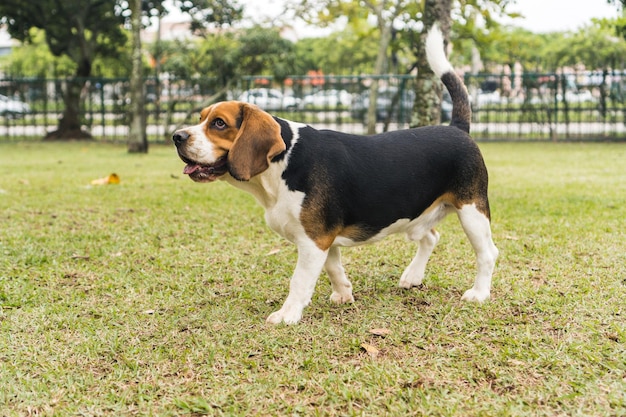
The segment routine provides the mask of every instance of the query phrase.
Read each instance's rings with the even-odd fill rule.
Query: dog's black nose
[[[172,139],[176,145],[179,145],[186,141],[189,137],[189,134],[184,131],[176,131],[173,135]]]

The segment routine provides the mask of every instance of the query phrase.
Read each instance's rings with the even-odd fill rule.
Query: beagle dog
[[[432,126],[365,136],[352,135],[329,130],[317,130],[310,126],[274,117],[254,105],[232,101],[217,103],[202,110],[199,124],[174,132],[173,139],[179,156],[186,164],[183,172],[196,182],[210,182],[220,179],[251,193],[265,209],[265,218],[269,227],[297,246],[298,258],[290,283],[289,293],[282,307],[267,318],[268,322],[293,324],[300,320],[304,309],[310,302],[318,278],[323,269],[327,272],[332,288],[331,300],[336,303],[353,303],[352,287],[340,260],[340,247],[376,242],[393,233],[405,232],[408,239],[420,243],[416,254],[399,280],[400,287],[408,289],[422,284],[427,262],[440,236],[434,228],[448,213],[456,213],[475,252],[477,260],[477,273],[473,287],[464,293],[461,300],[483,302],[490,297],[491,280],[498,252],[492,240],[488,196],[488,174],[479,148],[469,135],[471,110],[466,89],[446,57],[441,33],[435,25],[428,33],[426,47],[429,64],[449,91],[454,105],[450,126]]]

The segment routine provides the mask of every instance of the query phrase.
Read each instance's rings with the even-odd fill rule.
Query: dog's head
[[[286,147],[280,133],[280,126],[272,116],[251,104],[233,101],[229,101],[215,104],[201,110],[200,124],[176,131],[172,136],[180,158],[187,164],[184,171],[193,180],[199,182],[211,182],[228,173],[237,180],[246,181],[266,170],[274,157],[285,151]]]

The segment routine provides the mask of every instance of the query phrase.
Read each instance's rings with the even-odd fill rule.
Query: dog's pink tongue
[[[189,164],[185,166],[183,173],[187,175],[191,174],[197,170],[200,169],[200,166],[195,164]]]

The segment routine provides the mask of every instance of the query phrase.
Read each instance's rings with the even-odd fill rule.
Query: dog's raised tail
[[[432,70],[442,81],[451,96],[453,106],[450,125],[458,128],[468,133],[470,129],[471,108],[467,91],[463,82],[457,74],[446,56],[444,46],[443,36],[437,24],[431,27],[428,33],[426,41],[426,54],[428,62]]]

